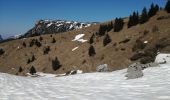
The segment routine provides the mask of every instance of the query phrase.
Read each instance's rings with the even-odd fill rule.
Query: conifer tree
[[[169,14],[170,12],[170,0],[168,0],[166,4],[165,9]]]
[[[0,48],[0,55],[4,54],[6,52],[4,50]]]
[[[21,66],[20,66],[18,71],[20,74],[23,70]]]
[[[123,19],[121,18],[117,18],[115,19],[114,28],[114,32],[120,32],[118,31],[122,30],[124,23]]]
[[[103,41],[103,46],[105,46],[111,42],[111,39],[109,35],[107,34],[106,34]]]
[[[89,40],[89,42],[91,45],[94,41],[94,33],[93,33]]]
[[[51,43],[55,43],[56,41],[54,37],[51,42]]]
[[[54,71],[58,70],[61,66],[61,65],[57,57],[56,56],[54,60],[52,60],[52,68]]]
[[[33,65],[30,69],[30,74],[33,75],[36,73],[36,70]]]
[[[143,24],[149,20],[148,12],[147,11],[146,7],[144,7],[142,11],[142,14],[140,20],[140,24]]]
[[[94,48],[93,45],[90,45],[88,54],[89,54],[90,57],[95,55],[96,53]]]

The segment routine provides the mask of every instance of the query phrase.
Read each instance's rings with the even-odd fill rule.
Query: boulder
[[[127,74],[126,75],[127,79],[133,79],[138,78],[143,76],[143,74],[142,69],[143,69],[140,63],[135,63],[131,65],[130,65],[127,70]]]
[[[107,64],[103,64],[103,65],[96,66],[98,67],[96,68],[97,72],[107,72],[108,70],[108,65]]]

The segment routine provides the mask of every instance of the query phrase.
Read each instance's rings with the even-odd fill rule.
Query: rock
[[[65,73],[67,74],[64,75],[68,76],[66,75],[71,75],[80,74],[84,72],[81,70],[72,70]]]
[[[128,79],[133,79],[138,78],[143,76],[143,74],[142,70],[149,67],[155,67],[159,66],[159,64],[154,62],[152,63],[142,64],[139,62],[135,63],[134,63],[130,65],[127,69],[127,74],[125,75],[127,78]]]
[[[126,74],[127,79],[133,79],[138,78],[143,76],[142,67],[140,63],[135,63],[131,65],[130,65],[127,70],[127,76]]]
[[[108,70],[108,65],[106,64],[101,65],[97,66],[97,70],[96,68],[97,72],[107,72]]]

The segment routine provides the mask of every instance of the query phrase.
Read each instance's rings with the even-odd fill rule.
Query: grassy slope
[[[84,28],[80,30],[76,30],[67,32],[60,34],[53,34],[51,38],[50,35],[43,35],[42,47],[39,48],[35,46],[31,47],[25,47],[27,48],[22,47],[22,42],[25,41],[27,45],[28,45],[31,39],[34,38],[39,38],[39,35],[38,37],[34,37],[28,38],[24,40],[23,39],[11,41],[0,44],[0,48],[2,48],[5,50],[5,54],[0,56],[0,70],[1,72],[5,72],[13,74],[16,74],[18,70],[19,66],[23,67],[25,72],[28,72],[28,70],[33,64],[37,70],[40,71],[50,73],[64,73],[70,70],[75,69],[79,69],[84,71],[85,72],[91,72],[95,71],[96,67],[97,66],[101,64],[108,64],[110,71],[124,68],[133,62],[129,59],[133,54],[132,49],[132,48],[138,38],[142,37],[141,39],[144,41],[148,40],[148,47],[154,45],[159,39],[169,37],[170,39],[170,18],[161,20],[157,20],[158,17],[163,16],[168,16],[170,15],[163,11],[160,11],[157,15],[151,18],[147,23],[140,25],[135,26],[131,28],[127,29],[127,23],[128,19],[125,19],[125,25],[123,30],[119,32],[113,32],[113,30],[109,32],[110,37],[112,38],[112,42],[108,45],[105,47],[103,47],[103,37],[99,37],[95,38],[95,43],[93,44],[95,48],[96,52],[95,56],[91,58],[88,55],[88,49],[89,45],[87,42],[85,43],[72,42],[71,40],[73,40],[76,35],[81,33],[85,34],[84,40],[85,39],[89,40],[89,39],[93,32],[94,33],[98,31],[99,25],[95,25],[87,28]],[[53,71],[51,65],[51,61],[57,56],[62,66],[59,70],[55,71]],[[48,55],[43,55],[43,47],[47,45],[48,45],[50,46],[51,50]],[[33,62],[27,65],[27,59],[30,58],[33,53],[37,59]],[[132,39],[127,43],[123,44],[118,43],[128,37],[128,38]],[[155,32],[152,32],[152,28],[156,25],[158,27],[159,31]],[[169,52],[170,48],[166,48],[161,51],[162,52]],[[56,38],[56,43],[51,43],[52,37]],[[75,46],[79,46],[79,48],[73,52],[71,51]],[[150,32],[146,35],[143,35],[144,30],[148,30]],[[117,43],[117,46],[113,46],[114,43]],[[125,51],[122,51],[121,48],[125,48]],[[17,49],[18,45],[22,49]]]

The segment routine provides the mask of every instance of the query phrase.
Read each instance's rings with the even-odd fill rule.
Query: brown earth
[[[5,53],[2,55],[0,55],[0,71],[3,72],[13,74],[17,74],[18,70],[20,66],[23,68],[24,72],[29,72],[29,68],[33,65],[37,71],[49,73],[54,73],[56,74],[61,73],[65,73],[71,70],[75,69],[83,70],[83,72],[92,72],[96,71],[96,66],[103,64],[108,64],[109,70],[111,71],[126,68],[130,64],[134,62],[142,60],[145,61],[151,60],[144,56],[137,59],[131,61],[131,58],[136,54],[142,53],[148,57],[156,50],[158,50],[163,53],[170,53],[170,14],[168,14],[164,11],[160,11],[146,23],[141,25],[139,24],[130,28],[127,27],[128,18],[124,19],[125,24],[123,30],[119,32],[114,32],[112,30],[108,33],[113,41],[106,46],[103,46],[103,36],[99,37],[95,36],[95,42],[93,43],[96,53],[95,57],[89,57],[88,53],[88,49],[90,45],[88,42],[83,43],[72,41],[76,35],[81,33],[85,34],[84,39],[89,40],[92,34],[97,32],[99,28],[99,24],[90,27],[58,34],[52,34],[52,37],[50,36],[51,34],[41,36],[43,39],[41,43],[43,45],[40,47],[35,47],[37,46],[29,47],[30,40],[35,38],[39,39],[39,36],[25,39],[20,39],[7,42],[0,44],[0,48],[4,49]],[[56,56],[60,62],[62,66],[59,70],[53,72],[52,65],[52,61]],[[43,46],[50,46],[49,54],[43,55]],[[149,41],[145,46],[141,48],[136,40],[141,40],[141,46],[144,41]],[[28,59],[32,57],[32,55],[35,55],[36,60],[27,65]],[[56,43],[51,43],[53,37],[56,39]],[[78,50],[72,51],[73,48],[77,47],[79,46]],[[23,47],[22,42],[26,43],[27,47]],[[126,41],[127,38],[130,41]]]

